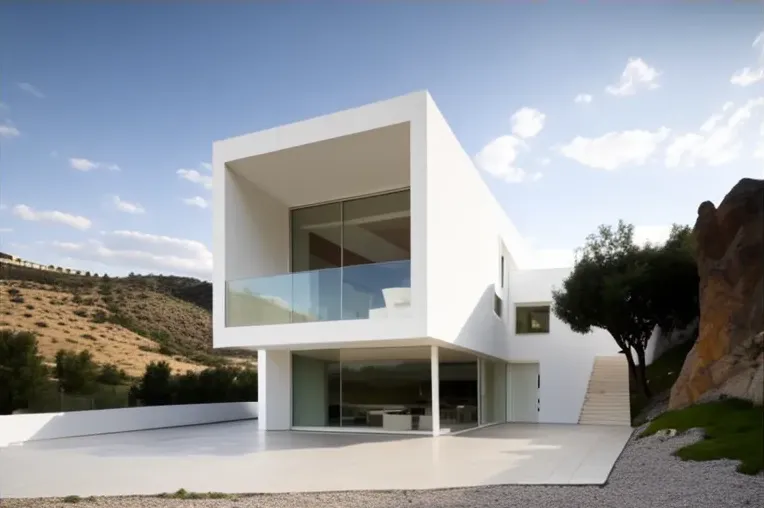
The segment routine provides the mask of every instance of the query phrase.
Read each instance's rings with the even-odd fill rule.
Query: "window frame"
[[[514,328],[514,334],[518,336],[531,335],[547,335],[551,333],[551,303],[543,302],[531,303],[517,304],[515,305]],[[517,318],[521,309],[529,309],[532,313],[533,309],[537,311],[544,310],[547,312],[547,326],[545,330],[539,331],[533,331],[531,328],[530,331],[519,331],[518,326],[521,321]]]

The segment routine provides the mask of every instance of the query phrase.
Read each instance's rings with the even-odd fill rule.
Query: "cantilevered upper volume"
[[[527,270],[528,249],[426,91],[408,95],[214,143],[213,151],[214,233],[213,318],[214,346],[258,349],[260,425],[264,430],[345,425],[433,432],[491,420],[576,422],[581,409],[595,354],[612,351],[613,341],[606,335],[578,336],[551,314],[551,290],[569,271]],[[427,379],[417,378],[425,368]]]

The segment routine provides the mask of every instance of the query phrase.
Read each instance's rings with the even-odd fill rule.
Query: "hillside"
[[[199,370],[206,366],[254,361],[254,352],[229,350],[212,350],[211,285],[195,279],[161,276],[135,276],[115,278],[68,274],[1,263],[0,268],[0,327],[33,331],[38,334],[38,342],[45,359],[50,362],[58,349],[89,350],[98,363],[113,362],[132,375],[140,374],[150,361],[166,360],[176,371]]]

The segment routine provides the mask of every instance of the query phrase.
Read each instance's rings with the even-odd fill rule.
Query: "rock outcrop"
[[[747,399],[759,404],[764,403],[764,180],[743,179],[725,196],[718,208],[708,201],[700,205],[693,233],[696,243],[696,253],[700,282],[700,318],[698,339],[685,361],[681,373],[671,391],[669,409],[677,409],[698,401],[726,396]]]

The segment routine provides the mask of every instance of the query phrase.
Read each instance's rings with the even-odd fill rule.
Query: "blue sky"
[[[0,14],[0,250],[36,261],[117,274],[129,272],[182,273],[205,277],[210,273],[211,210],[199,207],[212,197],[205,183],[214,141],[427,88],[463,145],[521,233],[532,242],[541,264],[561,264],[600,223],[615,223],[620,217],[637,225],[640,236],[658,239],[672,222],[693,223],[699,202],[708,199],[718,202],[739,177],[764,177],[764,35],[764,6],[757,2],[557,2],[542,3],[492,2],[132,2],[2,2]]]

